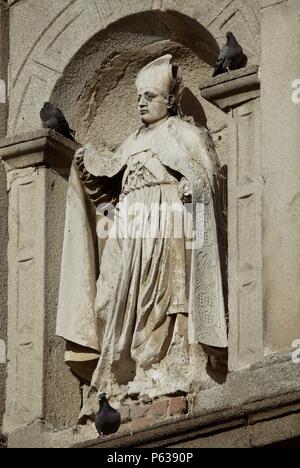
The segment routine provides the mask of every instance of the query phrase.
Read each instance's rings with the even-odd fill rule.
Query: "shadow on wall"
[[[80,49],[69,64],[54,89],[50,100],[66,111],[72,127],[77,131],[76,138],[83,144],[89,141],[97,145],[103,143],[114,146],[120,143],[141,124],[136,109],[136,91],[134,86],[136,74],[145,64],[166,53],[172,54],[175,62],[181,67],[185,87],[182,94],[180,105],[183,116],[191,117],[196,125],[207,128],[207,121],[213,119],[207,115],[207,111],[224,115],[221,111],[215,109],[202,99],[199,90],[199,81],[210,78],[219,52],[219,47],[213,36],[195,20],[179,13],[153,11],[130,16],[108,26],[105,30],[98,33]],[[204,349],[208,356],[207,372],[218,383],[224,383],[227,375],[227,352],[213,349]]]
[[[197,98],[190,89],[185,87],[182,92],[180,100],[180,110],[183,116],[192,117],[193,121],[197,126],[201,127],[201,126],[207,129],[207,117],[203,107]]]

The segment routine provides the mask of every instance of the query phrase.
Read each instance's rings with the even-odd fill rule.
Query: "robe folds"
[[[93,145],[88,144],[80,150],[86,171],[96,177],[104,178],[114,184],[114,178],[128,167],[129,162],[133,156],[149,152],[157,157],[164,167],[179,174],[188,181],[191,191],[191,202],[193,225],[196,231],[196,239],[190,251],[190,264],[187,309],[183,312],[188,315],[188,344],[197,343],[213,347],[224,348],[228,347],[225,310],[215,210],[214,181],[217,169],[213,152],[207,145],[203,133],[196,127],[176,117],[171,117],[163,123],[151,129],[143,128],[131,135],[110,158],[104,157]],[[97,238],[97,219],[94,207],[85,192],[75,164],[73,164],[68,188],[66,215],[56,333],[67,341],[66,360],[81,377],[92,382],[92,388],[103,391],[108,389],[101,387],[101,371],[113,361],[115,331],[118,326],[118,319],[112,311],[104,320],[97,312],[97,297],[101,296],[101,263],[105,262],[107,242]],[[116,285],[122,276],[126,280],[126,272],[120,276],[117,265],[112,265],[109,273],[114,294],[121,290],[122,284]],[[139,332],[153,334],[156,328],[143,331],[140,325]],[[138,361],[138,353],[134,359]],[[129,341],[133,338],[128,336]]]

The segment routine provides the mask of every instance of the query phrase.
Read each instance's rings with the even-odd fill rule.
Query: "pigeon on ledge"
[[[243,53],[243,49],[237,41],[233,33],[229,31],[226,35],[227,39],[227,42],[222,49],[217,60],[216,65],[214,72],[213,77],[225,73],[230,70],[234,70],[242,68],[247,65],[247,56]]]
[[[74,141],[74,137],[75,133],[72,129],[70,129],[69,125],[62,111],[57,107],[49,102],[45,102],[43,107],[40,112],[40,117],[44,128],[52,129],[65,137]]]
[[[101,436],[104,435],[109,435],[117,432],[120,426],[121,422],[121,417],[119,412],[111,407],[108,402],[106,398],[106,394],[102,392],[98,397],[100,408],[95,418],[95,422],[96,428],[98,432]]]

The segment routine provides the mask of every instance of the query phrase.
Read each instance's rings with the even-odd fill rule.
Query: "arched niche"
[[[136,107],[135,78],[140,68],[157,57],[170,52],[176,63],[181,67],[185,89],[183,95],[182,106],[185,114],[192,115],[199,124],[208,125],[214,132],[224,126],[224,114],[202,98],[198,88],[200,80],[210,78],[219,50],[218,44],[209,32],[195,20],[179,13],[169,12],[143,12],[123,18],[97,34],[84,45],[68,65],[53,89],[51,100],[67,112],[73,126],[76,130],[79,141],[83,143],[91,141],[98,145],[104,141],[109,144],[117,145],[140,124]]]
[[[82,144],[91,142],[98,146],[104,143],[113,146],[117,146],[140,125],[137,109],[135,81],[137,73],[145,64],[166,53],[171,53],[174,61],[180,67],[185,88],[182,101],[184,115],[193,117],[196,123],[206,126],[219,138],[223,138],[223,131],[226,125],[226,117],[224,113],[201,97],[198,83],[211,77],[219,51],[218,43],[206,28],[193,19],[178,12],[159,12],[144,12],[128,16],[112,24],[92,37],[88,42],[84,44],[65,69],[63,74],[54,87],[50,99],[66,112],[71,124],[76,131],[76,138]],[[222,139],[219,148],[221,163],[226,164],[226,155],[225,144]],[[221,354],[215,358],[220,359],[226,361],[226,357]],[[217,377],[222,383],[224,377],[221,371],[221,377]]]
[[[192,78],[197,85],[192,85],[198,93],[198,83],[202,77],[208,77],[219,48],[223,45],[226,31],[231,29],[243,45],[251,63],[259,63],[260,47],[260,0],[191,0],[184,2],[177,0],[123,0],[90,0],[64,0],[60,2],[47,3],[47,9],[39,2],[31,6],[32,15],[28,16],[28,3],[20,3],[11,13],[11,20],[13,24],[21,18],[27,17],[22,36],[16,34],[11,41],[10,74],[10,94],[8,128],[8,135],[20,134],[40,127],[39,111],[44,101],[54,98],[61,107],[73,126],[75,122],[76,106],[78,98],[95,73],[111,59],[124,51],[142,47],[162,41],[173,41],[188,49],[186,56],[180,59],[184,66],[184,77],[187,87]],[[43,21],[33,23],[32,18],[40,15]],[[219,123],[214,124],[214,118],[210,118],[212,128],[219,128]],[[194,54],[196,58],[194,61],[188,59]],[[131,114],[132,122],[136,114]]]

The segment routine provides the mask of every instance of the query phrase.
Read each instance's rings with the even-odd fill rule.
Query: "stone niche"
[[[140,446],[214,446],[255,447],[281,440],[299,436],[299,388],[300,366],[292,363],[290,345],[299,335],[299,193],[299,106],[291,101],[292,82],[299,77],[299,0],[123,0],[33,0],[4,2],[0,0],[0,73],[6,73],[7,51],[6,7],[9,3],[10,73],[8,139],[1,140],[0,152],[5,160],[10,183],[9,204],[8,305],[8,382],[5,401],[0,399],[0,426],[5,405],[5,429],[10,447],[68,447],[80,443],[101,447]],[[124,401],[121,409],[123,425],[118,436],[99,441],[94,425],[76,426],[81,400],[78,381],[70,373],[63,362],[64,342],[54,335],[68,173],[75,146],[48,132],[29,133],[40,128],[38,113],[44,101],[51,100],[62,108],[82,144],[88,141],[116,146],[139,125],[134,84],[136,72],[147,62],[169,51],[181,68],[185,87],[181,111],[211,131],[222,164],[229,167],[229,315],[230,322],[229,371],[226,381],[217,381],[202,370],[201,383],[193,394],[165,396],[153,401]],[[243,72],[211,80],[213,66],[228,29],[234,32],[249,58],[249,68]],[[6,339],[6,264],[6,241],[0,250],[1,339]],[[4,172],[0,170],[0,238],[7,238],[7,201]],[[0,107],[0,137],[5,137],[7,106]],[[5,392],[6,366],[0,363],[0,396]],[[201,352],[197,365],[205,370],[206,356]],[[19,329],[14,325],[20,312]],[[274,74],[274,56],[278,57]]]
[[[227,165],[226,121],[226,113],[201,96],[198,82],[209,79],[219,50],[218,44],[211,34],[195,20],[175,12],[145,12],[125,18],[109,26],[84,45],[68,65],[53,90],[51,100],[70,113],[72,126],[76,129],[76,138],[83,144],[91,142],[98,146],[104,143],[114,149],[131,133],[141,125],[137,110],[135,79],[138,72],[143,66],[158,57],[168,53],[172,54],[174,62],[180,66],[184,87],[180,105],[182,114],[210,130],[216,145],[220,161],[223,166]],[[176,395],[168,396],[161,386],[149,400],[137,402],[129,397],[123,401],[121,410],[125,429],[130,427],[136,429],[149,426],[156,420],[161,421],[185,414],[189,411],[188,398]],[[193,378],[195,390],[201,381],[205,385],[212,380],[206,373],[207,356],[199,347],[193,355],[195,374]],[[121,398],[117,397],[111,402],[119,407]]]
[[[10,208],[10,226],[15,244],[10,245],[11,276],[10,303],[14,315],[16,311],[14,284],[17,230],[15,212],[19,207],[17,196],[24,191],[30,200],[37,200],[36,193],[48,195],[37,204],[44,218],[34,215],[35,223],[43,222],[39,240],[47,239],[45,250],[53,254],[53,261],[45,268],[43,252],[35,252],[38,273],[52,276],[53,288],[47,292],[49,303],[36,308],[37,320],[46,324],[47,335],[41,332],[42,326],[34,331],[40,357],[45,350],[44,362],[37,357],[39,376],[35,375],[33,385],[39,405],[33,415],[24,412],[21,426],[15,415],[14,395],[8,395],[7,428],[10,446],[47,446],[64,447],[95,438],[98,443],[94,425],[76,427],[76,419],[81,401],[78,382],[69,376],[63,362],[63,342],[54,336],[54,329],[68,172],[73,148],[56,136],[42,133],[18,138],[14,136],[39,128],[38,112],[43,101],[50,100],[63,109],[72,127],[76,129],[78,142],[116,146],[139,125],[134,84],[136,73],[144,64],[165,53],[170,53],[181,68],[185,87],[181,104],[183,114],[209,129],[212,134],[222,165],[231,167],[229,198],[231,218],[236,229],[238,208],[242,214],[243,237],[233,228],[230,237],[232,257],[229,284],[233,307],[230,314],[231,332],[229,355],[232,364],[225,383],[206,374],[202,383],[194,394],[166,396],[154,401],[125,401],[121,410],[124,425],[120,437],[124,445],[132,443],[124,440],[121,435],[146,428],[149,439],[154,438],[152,424],[173,423],[159,432],[182,433],[190,427],[186,419],[193,420],[197,432],[201,424],[212,425],[238,418],[237,427],[247,426],[251,415],[264,408],[263,400],[272,395],[286,394],[282,405],[292,404],[299,374],[299,365],[295,373],[288,354],[264,360],[262,303],[254,304],[251,295],[243,288],[242,328],[237,308],[238,270],[236,243],[240,238],[246,266],[242,279],[247,287],[251,286],[248,276],[252,255],[247,247],[250,235],[252,248],[256,241],[247,230],[249,201],[258,227],[261,223],[261,185],[257,184],[258,198],[252,196],[247,170],[252,166],[255,182],[260,180],[260,107],[259,92],[246,101],[228,104],[228,95],[222,96],[225,87],[232,93],[240,94],[240,82],[249,75],[229,77],[224,85],[218,79],[210,96],[205,99],[199,88],[199,83],[210,81],[212,70],[226,31],[231,29],[245,46],[250,66],[260,63],[260,1],[194,0],[187,2],[171,0],[137,2],[133,1],[88,2],[80,0],[70,2],[49,0],[47,8],[53,8],[53,15],[43,19],[45,31],[36,31],[35,43],[27,45],[27,38],[22,38],[30,53],[22,60],[17,56],[19,36],[14,36],[21,17],[26,13],[35,22],[40,7],[36,6],[33,14],[29,15],[26,4],[32,6],[34,1],[25,2],[17,2],[11,8],[11,69],[13,86],[10,95],[8,134],[14,138],[2,143],[2,154],[10,154],[6,162],[13,177]],[[247,323],[247,305],[250,301],[258,316],[259,344],[253,353],[257,331],[255,322],[248,334]],[[251,270],[261,275],[261,234],[258,228],[256,267]],[[235,183],[237,168],[248,184],[245,191]],[[272,99],[266,92],[263,101],[265,114],[272,109]],[[258,67],[248,72],[258,89]],[[58,159],[66,158],[63,176],[57,168]],[[253,142],[251,134],[255,134],[255,168],[251,164]],[[9,382],[16,382],[15,369],[11,365]],[[267,27],[263,40],[271,42],[271,29]],[[202,352],[198,362],[205,370],[206,356]],[[24,275],[23,291],[31,279],[23,268]],[[22,369],[30,365],[31,360],[24,355]],[[280,406],[278,402],[270,399],[264,406]],[[226,105],[216,105],[216,94],[223,99]],[[27,221],[31,214],[24,208],[22,219]],[[9,347],[14,348],[14,333],[10,333]],[[277,352],[283,349],[276,341],[272,349]],[[103,442],[117,447],[120,440]],[[263,85],[267,87],[268,74],[264,72]],[[264,22],[270,26],[269,16],[266,11]],[[18,402],[22,410],[22,395],[17,394]],[[269,182],[269,197],[275,195]],[[22,377],[28,383],[28,376],[22,373]],[[56,237],[50,236],[55,226]],[[234,408],[230,415],[223,411]],[[32,395],[29,382],[28,398]],[[264,144],[267,149],[268,142],[265,136]],[[239,82],[232,85],[231,78]],[[26,119],[29,111],[32,119]],[[201,421],[194,419],[197,414]]]
[[[88,43],[83,46],[68,65],[53,90],[51,99],[62,107],[68,110],[74,128],[76,128],[78,140],[83,143],[90,141],[97,145],[104,142],[115,147],[140,125],[136,102],[135,78],[139,69],[155,58],[170,52],[182,71],[185,88],[181,104],[183,113],[194,118],[195,122],[209,128],[216,136],[216,141],[220,150],[221,159],[226,159],[226,152],[220,132],[225,128],[225,114],[200,96],[199,81],[209,78],[219,49],[217,43],[210,33],[194,20],[183,15],[173,13],[153,12],[147,12],[125,18],[113,24],[93,37]]]

